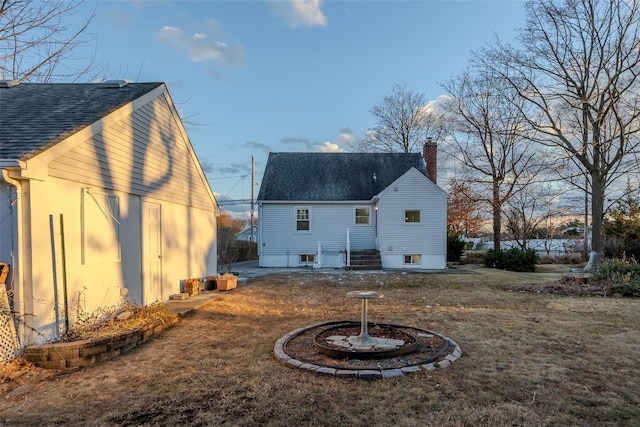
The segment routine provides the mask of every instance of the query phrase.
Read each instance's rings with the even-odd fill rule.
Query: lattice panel
[[[5,361],[11,361],[17,354],[19,347],[15,326],[9,303],[5,285],[0,283],[0,358]]]

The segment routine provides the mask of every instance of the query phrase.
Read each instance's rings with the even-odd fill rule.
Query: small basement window
[[[300,258],[300,263],[303,264],[307,264],[314,263],[315,261],[315,254],[302,254],[298,257]]]
[[[412,255],[404,255],[404,264],[421,264],[421,255],[414,254]]]
[[[421,211],[419,210],[405,210],[405,223],[420,223],[421,221]]]

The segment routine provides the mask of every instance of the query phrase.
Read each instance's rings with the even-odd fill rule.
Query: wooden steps
[[[377,250],[370,249],[372,250],[367,250],[351,251],[350,258],[350,266],[345,267],[346,270],[382,270],[382,265],[380,252]]]

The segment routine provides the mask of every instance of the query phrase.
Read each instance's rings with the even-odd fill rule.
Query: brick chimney
[[[423,157],[425,161],[428,176],[431,181],[435,184],[437,184],[437,143],[435,142],[429,136],[426,141],[423,147]]]

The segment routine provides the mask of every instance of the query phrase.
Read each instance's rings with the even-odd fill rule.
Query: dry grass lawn
[[[299,426],[570,426],[640,426],[640,299],[630,299],[541,295],[504,290],[504,286],[559,280],[561,270],[546,265],[544,272],[516,273],[469,267],[449,274],[361,274],[354,272],[312,272],[264,277],[228,293],[219,293],[201,309],[144,346],[109,362],[61,376],[37,369],[0,385],[0,425],[80,425]],[[275,341],[289,331],[315,323],[342,319],[359,320],[360,304],[345,297],[347,291],[362,289],[382,291],[384,298],[370,303],[369,320],[402,323],[443,333],[459,343],[464,355],[447,369],[370,382],[324,376],[284,366],[271,355]]]

